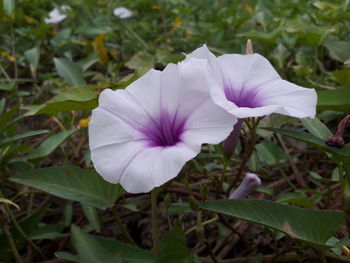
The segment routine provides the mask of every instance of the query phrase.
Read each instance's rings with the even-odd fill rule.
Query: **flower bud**
[[[256,174],[252,173],[247,173],[242,182],[238,187],[229,197],[229,199],[235,199],[244,198],[257,189],[261,184],[261,180]]]

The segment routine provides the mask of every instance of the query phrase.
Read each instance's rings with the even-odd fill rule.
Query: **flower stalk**
[[[156,188],[151,191],[151,200],[152,222],[152,232],[153,250],[154,252],[158,252],[159,248],[159,238],[158,219],[158,214],[157,199],[159,190],[160,189]]]

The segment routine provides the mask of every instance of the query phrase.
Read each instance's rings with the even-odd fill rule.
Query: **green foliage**
[[[244,220],[272,228],[288,235],[292,237],[312,244],[315,248],[322,249],[326,249],[329,247],[326,243],[329,238],[336,233],[340,226],[345,223],[345,218],[343,213],[332,211],[320,211],[301,208],[264,200],[258,200],[238,199],[236,200],[222,200],[205,202],[201,204],[201,208],[235,217]]]
[[[82,262],[91,263],[105,262],[108,263],[114,263],[123,262],[119,258],[118,254],[112,254],[106,249],[96,240],[90,236],[78,227],[72,224],[72,242],[80,257]]]
[[[280,134],[296,139],[300,141],[305,142],[311,145],[329,153],[333,155],[334,160],[344,161],[346,162],[350,160],[350,144],[346,144],[344,148],[340,148],[340,149],[335,147],[329,146],[325,143],[325,139],[322,139],[313,135],[312,134],[300,131],[295,131],[283,129],[268,129]]]
[[[191,262],[188,247],[187,249],[185,234],[179,229],[176,228],[164,234],[160,243],[159,254],[156,263],[166,262],[173,263],[187,263]]]
[[[63,59],[54,58],[54,62],[56,69],[58,73],[69,85],[74,86],[82,86],[87,84],[83,78],[83,74],[81,67],[77,64],[72,62],[67,59],[61,58]]]
[[[77,167],[69,166],[65,167],[57,167],[43,168],[23,173],[12,178],[10,180],[14,182],[30,186],[47,192],[51,194],[68,200],[79,201],[85,204],[101,209],[113,206],[114,202],[121,196],[123,195],[124,191],[120,186],[111,184],[102,179],[95,171],[89,170],[84,170]]]

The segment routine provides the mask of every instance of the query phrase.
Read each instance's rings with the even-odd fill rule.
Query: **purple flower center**
[[[150,117],[149,121],[146,125],[139,129],[143,136],[142,140],[146,141],[148,146],[153,147],[165,147],[172,146],[176,144],[181,141],[181,136],[185,129],[185,124],[187,120],[186,118],[182,118],[178,116],[177,111],[172,115],[165,110],[160,113],[159,118],[154,118]]]
[[[244,85],[239,89],[234,89],[229,82],[225,81],[224,86],[224,92],[227,99],[232,102],[239,107],[244,107],[253,108],[257,107],[262,106],[260,102],[259,98],[257,98],[257,89],[252,90],[248,90]]]

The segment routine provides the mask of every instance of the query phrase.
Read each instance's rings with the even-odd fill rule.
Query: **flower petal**
[[[239,90],[243,87],[249,90],[254,89],[259,86],[271,80],[280,79],[280,77],[268,60],[262,56],[258,54],[249,55],[229,54],[228,54],[217,57],[218,60],[224,75],[224,76],[231,85],[234,90]]]
[[[114,114],[112,112],[108,111],[101,107],[100,107],[92,111],[92,116],[91,120],[89,124],[89,140],[90,150],[92,151],[96,148],[108,145],[126,142],[133,140],[137,137],[138,134],[136,130],[123,120],[118,117]]]
[[[219,63],[219,62],[214,54],[210,52],[206,45],[201,46],[203,47],[198,48],[191,53],[186,56],[185,62],[189,62],[190,59],[199,59],[206,60],[208,63],[208,65],[214,73],[214,75],[217,79],[218,81],[220,80],[221,82],[221,78],[222,72]]]
[[[282,114],[300,118],[311,117],[311,118],[315,117],[317,100],[317,95],[314,89],[310,89],[301,87],[285,80],[279,79],[267,83],[259,88],[257,95],[260,99],[260,102],[264,105],[278,105],[281,107],[273,111],[280,114]]]
[[[132,95],[128,90],[118,90],[114,91],[109,89],[105,89],[107,90],[102,91],[99,98],[99,108],[103,108],[103,110],[107,111],[114,115],[118,118],[123,120],[126,123],[135,128],[140,124],[141,125],[148,121],[148,114],[135,99]]]
[[[160,101],[160,84],[161,72],[153,69],[151,69],[139,79],[129,85],[126,89],[132,96],[135,104],[144,109],[144,111],[148,114],[152,116],[159,114],[160,107],[159,103]]]
[[[180,143],[174,146],[165,148],[159,147],[148,148],[140,152],[130,163],[126,168],[120,179],[121,184],[125,190],[131,193],[138,193],[147,192],[163,184],[176,176],[180,171],[187,161],[195,157],[199,153],[194,151],[182,143]]]
[[[111,183],[119,183],[121,177],[125,172],[125,170],[135,157],[144,150],[144,143],[139,141],[132,141],[130,142],[106,145],[96,148],[91,151],[91,158],[95,168],[98,173],[107,181]]]
[[[228,137],[233,128],[233,127],[237,120],[236,117],[219,107],[210,99],[207,100],[191,114],[186,124],[186,130],[183,136],[183,141],[193,149],[197,150],[203,142],[213,144],[219,143]]]

